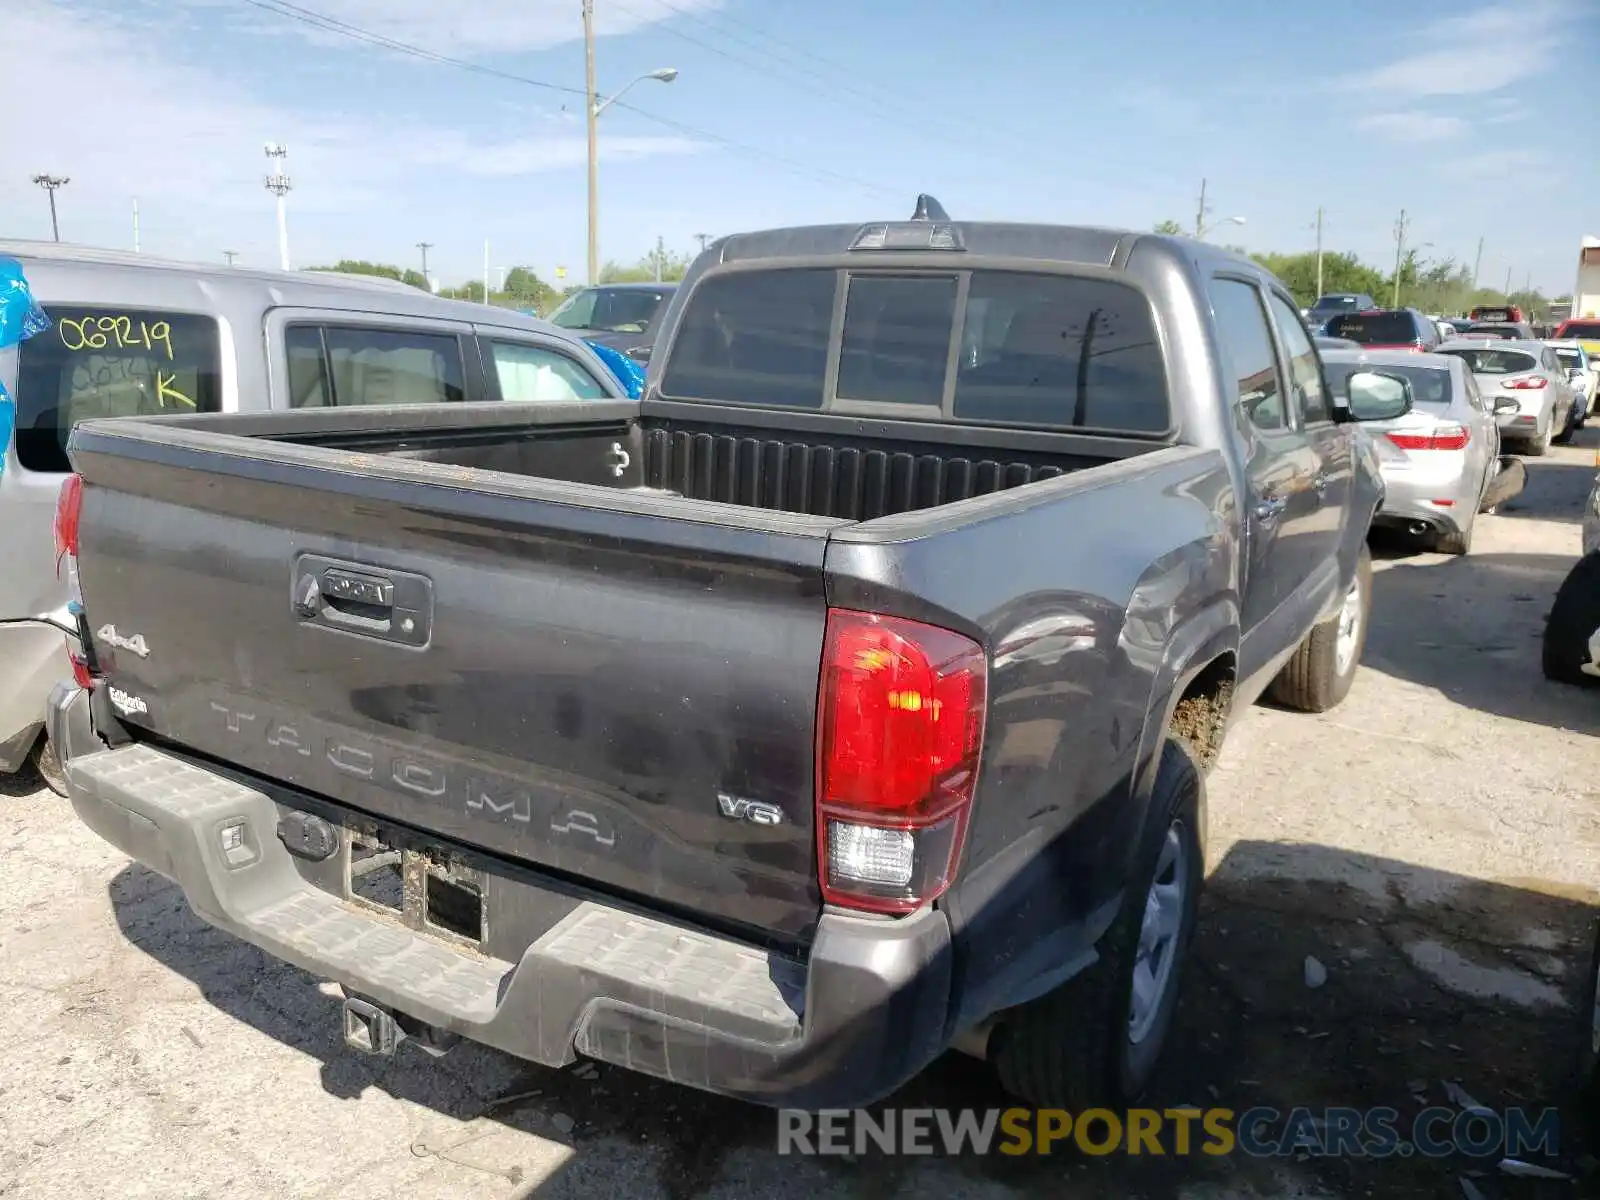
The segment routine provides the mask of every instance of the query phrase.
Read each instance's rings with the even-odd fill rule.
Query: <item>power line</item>
[[[358,41],[430,62],[536,88],[588,98],[585,90],[535,79],[450,56],[363,29],[285,0],[243,0],[253,7]],[[614,101],[614,107],[627,110],[656,124],[776,163],[797,174],[809,176],[826,183],[844,183],[872,192],[897,195],[882,186],[824,169],[810,166],[760,148],[691,125],[666,118],[621,101]]]

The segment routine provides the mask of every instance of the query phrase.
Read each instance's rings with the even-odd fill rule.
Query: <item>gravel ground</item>
[[[1548,684],[1538,674],[1538,635],[1553,592],[1579,552],[1578,520],[1600,438],[1592,430],[1531,467],[1528,493],[1481,525],[1473,555],[1463,561],[1379,543],[1374,619],[1362,672],[1346,704],[1319,718],[1255,707],[1235,724],[1210,783],[1211,879],[1174,1041],[1153,1098],[1157,1104],[1392,1105],[1404,1112],[1444,1100],[1448,1080],[1491,1107],[1566,1100],[1576,994],[1600,868],[1594,735],[1600,731],[1600,695]],[[599,1066],[547,1072],[468,1045],[437,1061],[408,1048],[391,1064],[364,1060],[342,1050],[334,989],[202,925],[171,886],[104,846],[32,778],[0,781],[0,1026],[12,1066],[0,1078],[0,1193],[8,1197],[248,1196],[576,1198],[1027,1196],[1269,1197],[1463,1195],[1462,1174],[1487,1197],[1575,1196],[1600,1191],[1571,1111],[1564,1112],[1564,1166],[1585,1178],[1572,1185],[1501,1179],[1490,1161],[1324,1159],[903,1158],[818,1161],[777,1157],[773,1114]],[[887,1103],[900,1106],[1006,1104],[982,1065],[952,1054]],[[1307,954],[1327,968],[1327,983],[1313,991],[1303,980]]]

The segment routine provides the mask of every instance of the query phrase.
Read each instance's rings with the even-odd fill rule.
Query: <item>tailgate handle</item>
[[[305,623],[419,647],[428,642],[431,622],[431,583],[424,577],[405,572],[388,572],[362,566],[348,566],[309,554],[297,561],[292,603],[296,615]]]

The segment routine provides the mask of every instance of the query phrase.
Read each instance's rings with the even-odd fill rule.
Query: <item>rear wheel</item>
[[[1369,621],[1371,598],[1371,553],[1363,545],[1354,575],[1338,612],[1312,629],[1267,689],[1270,700],[1303,712],[1323,712],[1339,704],[1349,692],[1362,654]]]
[[[1434,545],[1436,552],[1454,556],[1464,556],[1470,553],[1476,521],[1471,521],[1463,532],[1441,532],[1435,536]]]
[[[59,795],[65,796],[67,792],[67,783],[63,767],[53,744],[47,736],[41,735],[32,755],[33,765],[48,788]]]
[[[1586,556],[1578,561],[1560,586],[1545,625],[1542,646],[1542,667],[1545,677],[1554,681],[1589,687],[1600,687],[1600,680],[1583,672],[1580,667],[1589,660],[1588,642],[1600,625],[1600,551]]]
[[[1538,436],[1525,440],[1523,444],[1522,453],[1528,457],[1541,457],[1546,455],[1553,441],[1554,429],[1554,419],[1552,414],[1551,422],[1542,437]]]
[[[1144,833],[1119,913],[1099,943],[1100,961],[1059,988],[1012,1011],[995,1029],[990,1056],[1007,1091],[1040,1107],[1063,1107],[1077,1111],[1092,1107],[1124,1108],[1140,1098],[1152,1077],[1170,1029],[1183,963],[1194,928],[1203,873],[1203,853],[1198,826],[1202,783],[1198,767],[1182,743],[1170,738],[1164,745]]]

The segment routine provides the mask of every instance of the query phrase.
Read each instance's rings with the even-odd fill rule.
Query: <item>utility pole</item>
[[[1478,242],[1472,277],[1472,290],[1477,290],[1484,245],[1484,239],[1481,235]]]
[[[588,201],[587,268],[588,282],[591,286],[597,283],[599,270],[597,235],[598,203],[597,198],[598,176],[597,151],[597,101],[595,71],[593,17],[593,0],[582,0],[582,17],[585,45],[587,151],[588,173]]]
[[[1513,270],[1511,265],[1507,264],[1506,279],[1504,291],[1504,295],[1508,301],[1511,293],[1512,275]]]
[[[700,252],[704,253],[708,241],[712,235],[705,233],[697,233],[693,235],[699,242],[700,248]]]
[[[1318,298],[1324,294],[1323,241],[1324,209],[1320,205],[1316,214],[1316,266],[1317,276],[1316,291]]]
[[[1203,235],[1205,218],[1207,214],[1206,194],[1207,190],[1207,181],[1203,178],[1201,184],[1195,224],[1195,238],[1200,239]]]
[[[222,252],[229,267],[233,267],[235,258],[238,256],[238,252],[233,250],[225,250]]]
[[[654,259],[654,268],[655,282],[660,283],[663,277],[663,265],[664,255],[663,238],[658,235]]]
[[[423,241],[416,244],[421,253],[421,269],[425,284],[429,282],[427,256],[428,250],[432,248],[435,244]]]
[[[44,188],[48,192],[52,227],[53,241],[60,242],[55,195],[56,190],[67,185],[70,181],[70,177],[59,177],[46,174],[40,174],[32,177],[32,182]]]
[[[1404,244],[1407,231],[1407,220],[1406,211],[1402,209],[1395,226],[1396,252],[1394,274],[1393,297],[1392,307],[1397,309],[1400,305],[1401,285],[1401,271],[1403,259]]]
[[[139,207],[137,197],[132,200],[133,234],[133,249],[136,254],[140,252],[140,234]]]
[[[265,152],[269,160],[270,169],[264,180],[266,189],[276,197],[276,205],[281,269],[287,271],[291,269],[286,218],[286,196],[293,186],[286,172],[286,147],[279,143],[266,143]]]
[[[490,244],[489,239],[485,239],[484,246],[483,273],[483,302],[488,305],[490,293]]]

